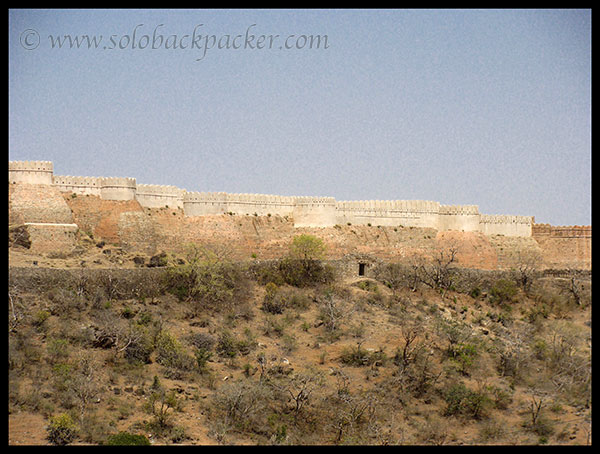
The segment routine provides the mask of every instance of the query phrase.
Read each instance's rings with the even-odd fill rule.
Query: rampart
[[[532,235],[538,237],[567,238],[591,238],[592,232],[591,226],[581,226],[577,225],[573,226],[553,226],[549,224],[534,224],[532,227]]]
[[[481,215],[479,219],[479,230],[488,235],[501,234],[507,236],[518,236],[527,237],[532,236],[532,230],[534,223],[534,218],[530,216],[493,215]]]
[[[183,198],[185,191],[174,186],[145,184],[137,184],[135,197],[143,207],[156,208],[168,207],[169,208],[183,208]]]
[[[532,236],[542,249],[543,253],[543,259],[550,267],[558,269],[569,268],[584,268],[591,269],[591,253],[592,231],[591,226],[552,226],[548,224],[534,224],[532,227]]]
[[[136,197],[136,178],[110,177],[102,177],[100,180],[100,194],[102,199],[109,200],[134,200]]]
[[[438,224],[438,219],[440,207],[439,202],[410,200],[396,200],[390,201],[373,200],[369,201],[341,201],[336,203],[337,217],[337,224],[371,225],[380,226],[396,226],[431,227]]]
[[[96,196],[102,199],[119,201],[136,200],[144,208],[170,208],[181,209],[186,217],[206,216],[223,214],[292,217],[295,227],[331,227],[337,225],[351,225],[396,226],[431,228],[441,231],[481,232],[490,235],[529,237],[533,235],[534,217],[528,216],[493,215],[480,214],[477,205],[443,205],[436,201],[399,200],[336,201],[333,197],[303,197],[257,194],[236,194],[221,192],[190,192],[174,186],[146,184],[138,184],[135,178],[73,176],[53,176],[53,162],[45,161],[9,161],[9,183],[19,183],[51,185],[60,192]],[[551,235],[562,235],[560,228],[553,228]],[[544,228],[535,226],[537,234],[544,235]]]
[[[318,197],[305,196],[294,198],[293,218],[295,227],[332,227],[337,224],[336,209],[336,202],[334,198],[330,197]]]
[[[9,183],[17,183],[40,184],[50,185],[53,184],[53,163],[49,161],[9,161]]]
[[[100,178],[96,177],[61,176],[53,176],[53,185],[58,188],[62,192],[66,192],[85,195],[86,194],[101,196],[101,187]]]

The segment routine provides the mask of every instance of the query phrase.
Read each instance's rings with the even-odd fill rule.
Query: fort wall
[[[100,178],[96,177],[65,176],[64,176],[53,176],[53,185],[62,192],[67,192],[83,195],[87,194],[101,196],[101,185]]]
[[[37,184],[52,185],[53,169],[53,163],[50,161],[9,161],[9,183],[18,183]]]
[[[336,209],[336,203],[334,198],[330,197],[316,197],[305,196],[294,198],[293,217],[295,227],[332,227],[337,224]]]
[[[110,177],[102,177],[100,180],[100,194],[102,199],[109,200],[134,200],[136,195],[136,178]]]
[[[533,232],[534,218],[530,216],[488,215],[479,213],[477,205],[443,205],[436,201],[398,200],[337,201],[332,197],[301,197],[255,194],[236,194],[221,192],[190,192],[174,186],[138,184],[135,178],[70,176],[53,176],[53,162],[47,161],[10,161],[9,166],[9,183],[38,184],[52,186],[60,192],[97,196],[102,200],[123,201],[137,201],[142,208],[172,208],[181,209],[185,217],[209,216],[225,214],[291,217],[295,227],[331,227],[337,225],[360,225],[431,228],[440,231],[480,232],[489,235],[500,235],[521,237],[542,236],[546,234],[543,227],[536,227]],[[569,229],[555,230],[550,234],[553,238],[562,235],[586,235],[578,230]]]
[[[569,268],[578,268],[591,269],[591,265],[592,231],[591,226],[552,226],[548,224],[534,224],[532,227],[532,236],[540,246],[544,262],[548,264],[549,267],[558,269]]]
[[[496,235],[515,236],[528,237],[532,236],[532,227],[534,224],[534,218],[530,216],[493,215],[481,215],[479,221],[479,230],[488,235]]]
[[[398,200],[389,201],[373,200],[368,201],[341,201],[336,203],[336,212],[337,224],[365,225],[384,226],[397,226],[430,227],[437,225],[440,205],[438,202],[428,201]]]
[[[444,231],[451,230],[472,232],[479,231],[479,224],[480,214],[476,205],[441,205],[439,211],[438,230]]]
[[[135,197],[142,207],[151,208],[160,208],[164,207],[173,208],[183,208],[183,198],[185,190],[173,186],[145,184],[137,184],[136,189]]]
[[[228,212],[227,199],[227,193],[223,192],[185,192],[183,199],[183,211],[186,216],[201,216],[218,214],[222,214]]]

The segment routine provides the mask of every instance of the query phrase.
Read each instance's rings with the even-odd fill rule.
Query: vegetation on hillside
[[[429,262],[381,263],[366,277],[346,279],[324,261],[324,243],[308,234],[294,238],[288,255],[276,261],[241,264],[229,260],[226,251],[192,243],[182,257],[168,256],[157,267],[135,270],[12,270],[9,283],[9,416],[24,412],[43,415],[48,425],[37,428],[51,445],[80,443],[112,445],[157,444],[428,444],[582,444],[591,442],[591,282],[574,272],[548,278],[531,266],[491,274],[458,268],[453,250],[439,251]]]

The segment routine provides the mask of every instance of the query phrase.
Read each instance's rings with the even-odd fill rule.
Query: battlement
[[[532,235],[535,237],[545,236],[559,238],[591,238],[592,230],[592,226],[582,226],[578,225],[570,226],[553,226],[549,224],[532,224]]]
[[[101,188],[123,188],[136,189],[137,185],[136,184],[136,179],[127,177],[100,177]]]
[[[52,185],[53,167],[53,163],[50,161],[9,161],[9,183],[44,184]]]
[[[9,161],[9,171],[17,171],[21,170],[25,171],[29,171],[33,170],[53,172],[53,161]]]
[[[286,216],[292,213],[294,205],[294,197],[260,194],[248,194],[244,193],[240,194],[228,194],[227,200],[228,208],[228,212],[239,214],[275,215]]]
[[[168,185],[139,184],[137,184],[137,194],[154,195],[178,197],[180,196],[183,197],[185,190],[174,186]]]
[[[99,177],[64,176],[53,176],[53,185],[58,188],[62,192],[67,192],[79,194],[87,194],[100,196],[100,189],[101,185]]]
[[[136,178],[118,177],[100,177],[101,192],[101,198],[108,200],[134,200],[136,193]]]
[[[440,205],[439,202],[430,201],[412,200],[368,200],[364,201],[341,201],[337,202],[336,207],[338,211],[364,211],[387,212],[408,212],[431,213],[438,213]]]
[[[534,216],[493,215],[480,214],[477,205],[443,205],[435,201],[413,200],[374,200],[338,201],[333,197],[305,196],[286,196],[259,194],[215,192],[189,192],[184,189],[168,185],[138,184],[135,178],[115,177],[53,176],[53,163],[49,161],[9,161],[9,183],[50,184],[60,191],[81,194],[95,195],[107,200],[137,200],[141,206],[149,208],[161,208],[165,207],[182,209],[185,216],[198,216],[227,214],[265,216],[269,215],[292,216],[296,227],[327,227],[343,224],[432,228],[437,230],[478,231],[490,235],[522,236],[549,235],[558,237],[575,236],[591,237],[591,226],[556,227],[534,224]]]
[[[217,214],[222,214],[228,212],[227,201],[227,193],[223,192],[185,192],[183,198],[183,208],[185,216],[199,216]]]
[[[174,186],[166,185],[137,184],[136,191],[136,198],[141,206],[148,208],[160,208],[164,207],[175,208],[183,208],[183,198],[186,190]]]
[[[331,205],[335,206],[336,202],[334,197],[325,197],[303,196],[297,196],[293,198],[293,203],[296,205],[309,206],[313,205],[314,206],[320,206]]]
[[[528,237],[532,235],[532,228],[534,217],[530,216],[500,215],[487,215],[481,214],[479,221],[479,230],[486,234],[491,235],[520,236]]]
[[[490,215],[480,214],[480,223],[501,224],[526,224],[530,225],[533,224],[533,216],[503,215]]]
[[[477,205],[440,205],[439,210],[439,214],[444,215],[478,215],[479,213]]]

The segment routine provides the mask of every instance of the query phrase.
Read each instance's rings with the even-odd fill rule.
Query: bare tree
[[[115,357],[126,350],[129,346],[137,342],[142,338],[143,334],[139,329],[136,329],[135,325],[113,313],[108,311],[102,311],[98,317],[98,323],[95,343],[100,346],[106,348],[113,348],[115,353]]]
[[[21,299],[15,291],[9,289],[8,298],[9,296],[9,304],[11,312],[9,319],[9,333],[16,332],[19,325],[22,321],[24,317],[23,305]]]
[[[529,409],[531,420],[531,427],[535,427],[539,419],[540,413],[544,405],[544,400],[545,396],[531,389],[531,394],[530,398],[531,398],[529,405]]]
[[[402,371],[405,370],[410,363],[413,362],[419,353],[424,347],[423,342],[416,342],[422,333],[424,328],[418,324],[412,324],[407,326],[403,326],[401,329],[403,344],[399,349],[396,360]]]
[[[459,249],[457,245],[451,245],[447,248],[439,248],[430,260],[428,264],[421,265],[419,269],[420,275],[420,281],[431,288],[442,290],[442,295],[453,285],[454,269]]]
[[[230,424],[251,424],[256,417],[262,414],[270,399],[271,395],[269,387],[261,383],[241,382],[229,382],[220,388],[218,393],[214,396],[216,406],[222,413],[221,420],[225,420],[227,427]]]
[[[79,413],[80,421],[82,421],[89,405],[98,394],[100,392],[99,373],[100,368],[96,361],[91,356],[86,354],[81,356],[78,362],[78,366],[76,370],[73,374],[69,383],[69,387],[78,400],[79,406]]]
[[[354,311],[344,307],[341,300],[337,298],[332,293],[327,293],[321,301],[319,318],[323,323],[328,331],[331,333],[335,332],[339,328],[339,324],[341,320],[349,316]]]
[[[328,402],[332,403],[331,408],[336,412],[332,416],[330,426],[333,430],[335,434],[334,444],[340,444],[347,434],[360,437],[364,434],[364,430],[376,432],[376,420],[375,415],[379,402],[379,400],[373,391],[360,394],[353,394],[350,390],[350,384],[348,376],[341,371],[337,371],[336,375],[338,380],[337,392],[333,395],[329,397]]]
[[[289,395],[294,404],[294,415],[297,417],[302,409],[307,405],[313,392],[323,384],[323,379],[322,374],[315,372],[306,372],[304,373],[296,374],[291,377],[291,379],[276,383],[271,383],[275,388]]]
[[[564,289],[563,292],[572,297],[575,303],[579,306],[584,306],[584,300],[588,299],[586,294],[584,285],[581,278],[580,279],[579,270],[570,267],[567,271],[567,284]]]
[[[519,249],[515,254],[512,260],[513,261],[511,270],[515,281],[517,282],[526,293],[529,293],[532,284],[535,279],[539,268],[542,262],[542,257],[539,252],[536,251]]]

